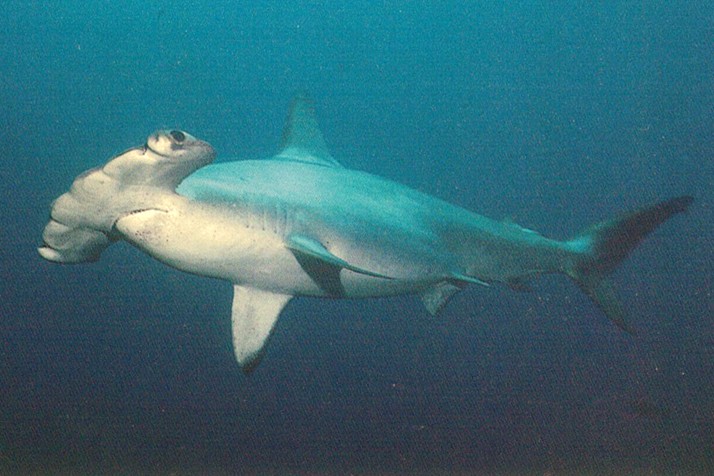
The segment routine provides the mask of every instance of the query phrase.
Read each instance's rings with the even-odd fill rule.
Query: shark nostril
[[[179,143],[183,142],[186,138],[186,135],[182,132],[177,130],[173,130],[169,132],[169,134],[175,141]]]

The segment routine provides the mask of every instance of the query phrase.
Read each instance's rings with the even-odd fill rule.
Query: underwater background
[[[714,4],[706,1],[562,2],[388,1],[31,1],[7,0],[0,23],[0,474],[713,474],[714,459]],[[566,277],[542,277],[531,293],[471,286],[454,298],[437,318],[429,316],[416,296],[368,300],[294,299],[283,313],[260,367],[246,377],[233,359],[230,332],[231,284],[174,271],[123,243],[107,249],[98,263],[62,266],[43,261],[36,251],[52,200],[67,190],[76,175],[143,141],[157,128],[180,128],[214,144],[220,161],[271,156],[277,149],[290,99],[304,89],[315,99],[319,123],[335,158],[346,166],[379,174],[493,218],[505,218],[561,239],[624,210],[685,193],[697,197],[689,213],[671,219],[643,243],[613,277],[638,334],[630,337],[611,324]]]

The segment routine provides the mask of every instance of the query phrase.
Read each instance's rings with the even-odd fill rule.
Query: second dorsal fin
[[[293,100],[284,129],[279,152],[274,159],[313,163],[320,166],[342,167],[331,155],[316,120],[313,102],[306,93],[299,93]]]

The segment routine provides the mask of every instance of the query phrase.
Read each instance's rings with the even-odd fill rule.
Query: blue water
[[[212,473],[399,474],[565,474],[580,473],[705,474],[714,472],[714,46],[714,5],[705,1],[597,2],[428,2],[30,1],[8,0],[0,24],[0,474],[199,474]],[[565,277],[542,278],[533,293],[471,287],[454,298],[438,318],[429,317],[416,297],[355,301],[295,299],[282,315],[261,366],[250,376],[243,376],[233,358],[230,339],[231,284],[173,271],[123,243],[109,248],[98,263],[65,267],[45,262],[36,253],[51,201],[67,189],[75,175],[144,140],[155,128],[178,127],[214,144],[221,160],[270,156],[276,150],[291,95],[306,88],[316,100],[319,120],[334,156],[347,166],[380,174],[494,218],[506,218],[556,237],[564,237],[620,211],[682,193],[697,197],[689,214],[676,217],[646,240],[614,276],[639,335],[631,338],[615,328]]]

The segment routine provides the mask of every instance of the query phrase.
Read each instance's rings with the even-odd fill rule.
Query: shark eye
[[[177,130],[173,130],[169,132],[169,135],[178,143],[179,143],[183,142],[186,138],[185,134],[182,132]]]

